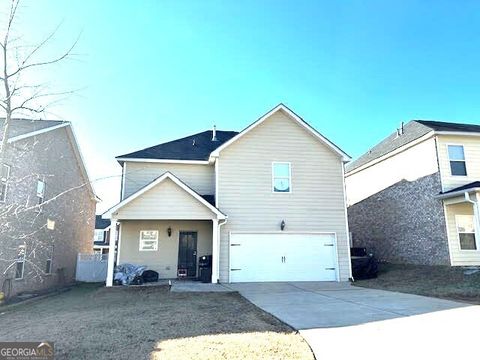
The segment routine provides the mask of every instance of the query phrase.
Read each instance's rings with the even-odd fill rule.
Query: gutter
[[[476,187],[465,190],[466,189],[447,193],[435,195],[434,197],[438,199],[445,199],[458,196],[460,195],[464,195],[467,202],[472,202],[472,200],[470,200],[469,193],[472,192],[480,192],[480,187]]]

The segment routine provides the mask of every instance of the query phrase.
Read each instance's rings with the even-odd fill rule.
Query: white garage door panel
[[[269,234],[231,234],[230,247],[230,282],[277,281],[336,281],[336,265],[335,236],[331,234],[312,234],[273,233]]]

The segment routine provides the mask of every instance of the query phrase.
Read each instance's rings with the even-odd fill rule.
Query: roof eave
[[[480,136],[480,132],[476,132],[458,131],[447,131],[443,130],[441,131],[435,131],[433,132],[437,135],[445,135],[464,136]]]
[[[192,164],[205,165],[209,164],[209,160],[199,160],[177,159],[167,159],[145,158],[135,158],[121,157],[117,157],[116,160],[121,164],[124,162],[135,162],[158,163],[165,163],[188,164]]]
[[[446,199],[454,197],[457,197],[466,193],[476,192],[480,191],[480,187],[472,187],[474,188],[460,190],[451,192],[450,193],[446,193],[435,195],[435,198],[440,199]]]

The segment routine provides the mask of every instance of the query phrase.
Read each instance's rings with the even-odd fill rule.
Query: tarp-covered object
[[[142,276],[143,272],[146,270],[146,266],[139,265],[135,265],[126,263],[127,264],[121,264],[116,266],[114,270],[114,282],[118,284],[119,282],[123,285],[138,285],[143,283]]]

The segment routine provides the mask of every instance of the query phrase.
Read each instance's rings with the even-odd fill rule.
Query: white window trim
[[[475,217],[474,215],[464,214],[456,214],[455,217],[456,232],[458,244],[459,251],[464,252],[475,252],[479,251],[477,235],[477,231],[475,221]],[[476,249],[462,249],[461,247],[460,238],[460,234],[458,222],[458,216],[472,216],[473,218],[474,231],[473,233],[475,236],[475,245]],[[461,232],[464,233],[466,232]]]
[[[448,143],[444,145],[446,145],[446,149],[448,162],[449,175],[452,177],[458,178],[462,178],[466,179],[469,175],[469,171],[467,165],[467,159],[465,146],[463,144],[453,143]],[[463,161],[461,160],[452,160],[450,159],[449,150],[449,146],[461,146],[463,149],[465,167],[466,171],[466,175],[456,175],[452,174],[451,163],[451,161]]]
[[[275,161],[276,162],[272,162],[271,169],[271,180],[272,184],[271,185],[271,189],[272,193],[277,194],[288,194],[292,193],[292,175],[291,162],[287,162]],[[276,164],[288,164],[289,168],[289,190],[288,192],[284,192],[276,191],[275,190],[274,184],[275,180],[274,168]]]
[[[0,199],[0,203],[5,203],[6,201],[8,189],[8,181],[10,177],[11,170],[11,166],[6,164],[2,164],[1,166],[3,167],[7,167],[8,169],[8,173],[6,179],[3,181],[0,177],[0,183],[4,183],[5,185],[4,199]]]
[[[140,230],[139,237],[139,251],[158,251],[159,233],[159,231],[157,230]],[[157,233],[156,234],[156,239],[152,240],[143,240],[142,237],[142,232],[148,232],[148,231]],[[143,249],[142,246],[144,241],[156,241],[156,246],[155,244],[154,249]]]

